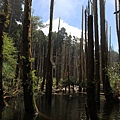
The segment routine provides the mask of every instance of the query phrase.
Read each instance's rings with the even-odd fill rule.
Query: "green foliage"
[[[38,16],[32,16],[32,28],[33,30],[37,30],[39,26],[39,28],[44,28],[45,26],[43,24],[42,19],[41,21],[42,18]]]
[[[34,90],[38,89],[38,85],[37,87],[38,83],[38,78],[35,74],[36,70],[32,70],[32,74],[33,84],[33,90]]]
[[[110,83],[113,90],[117,95],[120,91],[119,92],[120,80],[120,74],[119,76],[120,70],[120,64],[118,63],[114,63],[114,66],[113,67],[109,67],[108,70],[108,74],[110,79]]]
[[[62,80],[61,83],[63,87],[66,87],[70,85],[75,85],[76,83],[76,79],[75,79],[72,77],[71,76],[69,80],[67,79]]]
[[[14,44],[12,38],[8,37],[7,34],[4,33],[4,38],[3,36],[4,41],[3,50],[3,76],[6,80],[6,77],[8,79],[9,78],[13,78],[15,74],[15,70],[17,62],[16,61],[16,54],[17,52],[15,46],[14,48]]]

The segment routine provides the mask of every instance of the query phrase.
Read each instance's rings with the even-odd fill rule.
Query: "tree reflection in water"
[[[52,101],[51,105],[47,104],[45,100],[45,95],[37,97],[36,101],[37,103],[38,108],[40,112],[40,114],[32,116],[24,113],[24,106],[22,98],[13,99],[8,102],[9,106],[6,106],[0,114],[0,120],[51,120],[86,120],[85,103],[86,105],[86,95],[84,94],[77,94],[65,95],[55,94],[57,95],[52,95]],[[120,106],[118,105],[114,105],[111,103],[105,103],[105,100],[101,100],[100,112],[99,110],[98,115],[98,116],[100,120],[119,120],[120,118]]]

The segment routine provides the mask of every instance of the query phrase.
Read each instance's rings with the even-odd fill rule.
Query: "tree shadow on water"
[[[111,117],[111,115],[113,111],[115,104],[112,102],[105,102],[104,105],[103,109],[102,120],[112,120]]]
[[[52,120],[52,119],[44,114],[40,113],[33,115],[32,115],[25,113],[23,119],[24,120]]]

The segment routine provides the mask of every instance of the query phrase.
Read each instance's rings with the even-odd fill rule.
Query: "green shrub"
[[[3,53],[3,78],[6,79],[10,79],[14,78],[15,74],[16,64],[17,64],[16,57],[17,51],[15,47],[14,48],[14,43],[12,38],[8,37],[7,34],[4,33],[3,40],[4,38]]]
[[[119,92],[120,82],[120,64],[118,63],[114,63],[114,66],[113,67],[109,67],[108,70],[108,74],[110,79],[110,83],[113,90],[117,95],[120,91]]]

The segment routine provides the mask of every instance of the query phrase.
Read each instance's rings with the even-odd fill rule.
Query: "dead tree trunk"
[[[89,111],[89,113],[91,120],[96,120],[98,119],[97,116],[96,104],[95,99],[95,89],[94,74],[94,49],[93,34],[93,17],[94,16],[90,15],[88,17],[88,52],[89,50],[88,56],[88,60],[89,60],[87,64],[88,69],[87,82],[87,103]]]
[[[80,55],[79,59],[80,57],[79,64],[79,92],[83,91],[82,90],[82,88],[81,84],[83,81],[83,13],[84,9],[82,5],[82,29],[80,43]]]
[[[56,86],[58,86],[58,82],[60,81],[60,44],[59,35],[60,21],[60,17],[59,20],[58,28],[57,39],[57,46],[56,59]]]
[[[53,14],[54,0],[51,0],[50,13],[50,19],[49,34],[48,49],[47,57],[47,61],[46,66],[47,64],[46,69],[46,100],[50,102],[51,103],[52,89],[52,59],[51,61],[52,57],[52,53],[51,55],[52,49],[52,28]]]
[[[96,90],[96,101],[99,106],[100,104],[100,68],[99,53],[99,38],[98,23],[98,11],[97,4],[97,0],[93,0],[93,4],[94,16],[94,25],[95,39],[95,76]]]
[[[5,14],[0,14],[0,109],[4,107],[5,105],[4,101],[3,100],[3,92],[2,79],[2,73],[3,59],[3,31],[5,19]]]
[[[34,114],[36,111],[35,106],[35,102],[33,96],[33,86],[32,73],[31,75],[32,70],[31,55],[31,8],[32,0],[25,0],[24,16],[23,27],[23,38],[22,43],[23,51],[22,55],[23,53],[22,57],[23,55],[23,75],[22,82],[24,94],[24,101],[25,111],[30,114]]]
[[[116,13],[115,11],[114,13],[116,17],[116,28],[118,40],[119,54],[119,62],[120,60],[120,1],[117,2],[117,0],[115,0],[115,9]],[[119,12],[117,8],[118,7],[119,4]]]
[[[101,57],[101,65],[102,69],[101,67],[102,71],[102,74],[103,88],[105,95],[106,101],[109,101],[107,102],[111,101],[115,100],[114,99],[112,90],[110,85],[108,73],[107,66],[107,54],[106,43],[105,28],[105,5],[104,0],[100,0],[100,23],[101,29],[100,27],[101,33],[101,54],[102,52]]]

